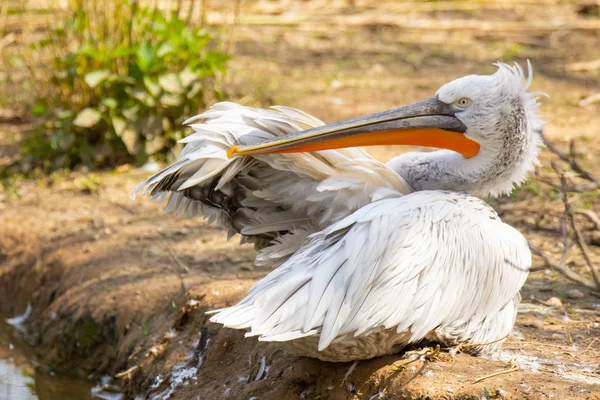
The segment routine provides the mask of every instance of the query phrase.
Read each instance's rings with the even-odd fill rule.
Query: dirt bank
[[[118,378],[129,398],[230,399],[476,399],[485,398],[540,399],[598,399],[600,375],[600,299],[549,271],[533,273],[523,291],[523,302],[517,324],[498,361],[457,354],[454,360],[447,351],[436,357],[413,360],[410,355],[398,355],[352,364],[331,364],[289,356],[275,346],[243,338],[242,334],[207,323],[204,311],[234,303],[250,285],[269,271],[253,266],[253,247],[226,241],[224,233],[197,220],[184,220],[162,215],[159,207],[144,200],[131,202],[127,193],[148,173],[124,169],[112,173],[55,175],[46,179],[21,183],[0,194],[0,312],[20,314],[30,302],[34,308],[30,331],[34,336],[38,356],[58,371],[93,379],[107,373]],[[532,59],[536,72],[533,88],[551,94],[542,107],[548,134],[562,145],[564,139],[577,138],[583,164],[600,173],[599,105],[579,106],[579,101],[600,91],[598,72],[569,69],[572,63],[600,58],[600,39],[596,30],[569,29],[569,22],[591,21],[591,17],[578,15],[572,2],[520,2],[512,8],[496,2],[426,2],[407,10],[403,3],[364,1],[355,9],[328,7],[325,16],[323,2],[285,2],[287,9],[281,10],[271,2],[258,1],[237,29],[227,86],[230,97],[248,105],[283,104],[301,108],[329,122],[430,97],[441,84],[465,74],[492,72],[491,62]],[[504,220],[523,232],[532,243],[552,253],[559,253],[561,200],[528,183],[513,196],[494,202]],[[476,21],[500,25],[505,21],[565,22],[561,29],[438,30],[435,23],[445,20]],[[16,152],[13,140],[25,130],[21,125],[0,126],[0,166],[9,162]],[[599,213],[600,196],[593,195],[580,201]],[[373,149],[373,153],[385,160],[400,149]],[[583,272],[583,262],[574,256],[568,260],[570,266]],[[420,30],[400,27],[413,20],[428,26]],[[298,24],[285,22],[295,17],[301,21],[316,17],[317,23]],[[595,264],[600,263],[600,249],[590,245]],[[584,298],[569,298],[568,291],[581,290]],[[585,224],[583,234],[589,237],[592,229]],[[543,165],[548,166],[548,154],[543,154]]]
[[[38,355],[57,370],[92,378],[107,373],[120,376],[128,395],[143,394],[151,398],[195,399],[198,394],[203,398],[266,399],[299,398],[313,399],[382,398],[473,398],[484,395],[491,399],[506,392],[510,398],[536,399],[541,398],[587,399],[598,393],[598,347],[591,341],[600,335],[600,305],[595,297],[565,301],[564,307],[550,307],[539,303],[573,287],[550,274],[538,273],[531,278],[525,290],[526,299],[515,330],[504,350],[503,361],[495,361],[458,354],[454,360],[446,351],[437,359],[412,361],[402,354],[359,363],[348,375],[352,364],[330,364],[288,355],[275,346],[243,338],[243,333],[222,329],[206,321],[205,310],[234,303],[255,280],[267,272],[252,265],[253,248],[226,241],[223,233],[196,220],[184,220],[163,216],[157,207],[145,201],[129,202],[127,190],[142,176],[130,172],[89,177],[72,175],[48,188],[25,183],[21,199],[0,211],[0,291],[15,301],[2,301],[3,312],[18,313],[28,301],[34,306],[33,331]],[[523,369],[474,383],[474,379],[519,366]]]

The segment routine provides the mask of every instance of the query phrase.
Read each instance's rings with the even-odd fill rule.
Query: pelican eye
[[[463,109],[469,107],[472,103],[472,101],[468,98],[464,97],[462,98],[461,98],[455,102],[456,106]]]

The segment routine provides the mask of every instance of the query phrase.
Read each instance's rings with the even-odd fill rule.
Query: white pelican
[[[137,186],[132,194],[150,194],[153,199],[168,200],[165,212],[205,217],[257,246],[256,264],[276,267],[255,285],[237,305],[214,311],[211,320],[230,328],[249,330],[246,336],[258,336],[258,340],[278,342],[299,354],[330,361],[348,361],[395,353],[405,345],[429,338],[447,344],[472,343],[471,352],[486,355],[498,349],[514,324],[521,289],[532,263],[526,240],[517,230],[503,223],[491,207],[475,196],[494,196],[511,192],[514,185],[523,181],[536,163],[542,123],[537,115],[537,94],[527,92],[532,76],[530,63],[527,81],[520,66],[498,63],[494,75],[464,77],[443,85],[431,99],[403,107],[327,125],[304,112],[289,108],[256,109],[222,102],[187,122],[203,120],[190,126],[196,131],[185,139],[181,159]],[[410,152],[383,164],[362,150],[350,146],[405,144],[445,148],[434,152]]]

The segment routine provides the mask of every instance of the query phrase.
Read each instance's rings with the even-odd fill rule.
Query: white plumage
[[[323,125],[321,121],[300,111],[284,107],[262,110],[222,102],[192,120],[202,119],[204,123],[191,125],[196,132],[183,140],[186,144],[180,160],[136,187],[131,195],[150,193],[153,199],[168,200],[165,211],[190,216],[200,215],[258,245],[257,264],[274,266],[275,270],[258,282],[238,304],[215,312],[211,320],[235,329],[245,329],[260,340],[280,342],[297,353],[330,361],[349,361],[391,353],[410,343],[429,338],[451,344],[464,342],[483,343],[470,350],[485,354],[497,349],[502,341],[486,344],[506,336],[512,328],[521,289],[532,261],[525,238],[503,222],[486,203],[470,194],[485,195],[507,192],[524,178],[536,159],[540,124],[534,95],[527,93],[521,68],[498,64],[499,70],[494,75],[464,77],[439,89],[436,99],[453,108],[453,115],[467,127],[464,136],[482,146],[475,156],[468,158],[448,150],[425,153],[407,153],[384,165],[360,149],[325,150],[311,153],[269,154],[230,158],[232,146],[249,145]],[[466,109],[453,104],[463,104],[466,97],[470,102]]]

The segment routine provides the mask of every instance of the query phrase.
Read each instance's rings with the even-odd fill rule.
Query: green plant
[[[175,11],[166,16],[163,11],[150,7],[140,7],[136,1],[114,2],[102,12],[89,0],[76,3],[69,19],[52,30],[47,37],[35,43],[34,48],[41,51],[49,47],[57,50],[52,58],[50,89],[40,95],[31,111],[44,121],[31,132],[23,142],[22,170],[41,168],[46,171],[73,167],[80,164],[93,168],[129,162],[144,163],[150,155],[158,159],[170,159],[176,149],[176,141],[184,136],[182,122],[212,101],[222,97],[218,79],[224,71],[228,56],[222,53],[208,50],[213,39],[206,31],[189,26]],[[117,25],[111,18],[126,21]],[[72,49],[65,52],[58,49]]]
[[[149,321],[145,320],[144,320],[141,325],[142,334],[145,336],[149,335],[150,332],[149,327]]]

